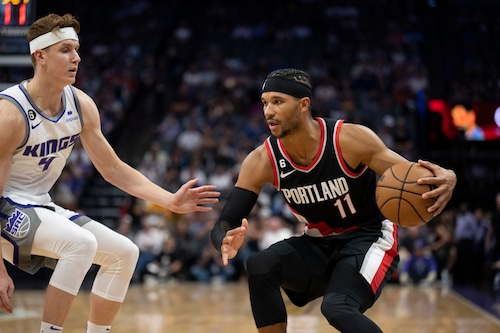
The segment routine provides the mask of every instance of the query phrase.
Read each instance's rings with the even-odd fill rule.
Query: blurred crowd
[[[374,129],[389,147],[411,160],[425,156],[426,149],[421,140],[426,97],[436,89],[430,82],[437,75],[429,70],[432,53],[428,27],[423,18],[436,10],[440,1],[353,0],[349,1],[301,0],[282,2],[253,1],[234,4],[230,1],[188,1],[120,0],[120,6],[100,2],[101,11],[92,10],[83,3],[71,5],[82,23],[82,59],[77,84],[94,98],[101,112],[103,130],[121,155],[155,183],[173,191],[188,179],[198,178],[200,184],[215,184],[224,197],[235,181],[242,158],[269,135],[261,113],[260,86],[268,71],[283,67],[299,67],[309,72],[314,86],[313,114],[362,123]],[[142,251],[133,282],[184,281],[236,281],[245,278],[244,264],[246,257],[280,239],[301,233],[302,228],[272,186],[263,192],[251,215],[247,244],[226,268],[207,239],[221,205],[214,206],[214,213],[175,215],[130,197],[125,200],[113,226],[135,241]],[[400,230],[402,261],[396,279],[404,283],[434,283],[438,281],[492,285],[494,277],[492,251],[499,234],[498,215],[493,204],[471,207],[463,199],[424,227]],[[498,44],[493,42],[487,50],[484,45],[500,28],[500,21],[493,19],[499,9],[473,7],[464,9],[450,8],[454,15],[444,14],[456,30],[454,35],[463,49],[457,51],[455,63],[466,64],[462,71],[449,73],[450,85],[438,87],[449,97],[464,95],[500,100],[500,85],[498,81]],[[54,200],[70,208],[86,210],[81,204],[94,173],[88,157],[80,146],[76,146],[61,179],[52,190]]]

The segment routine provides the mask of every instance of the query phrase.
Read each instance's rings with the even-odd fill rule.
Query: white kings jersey
[[[76,94],[70,85],[66,86],[63,90],[62,101],[62,110],[54,117],[48,117],[33,103],[26,89],[27,80],[0,92],[0,98],[9,100],[19,109],[26,119],[26,136],[22,143],[14,152],[10,174],[2,196],[22,204],[48,204],[51,200],[49,192],[59,177],[73,148],[75,142],[79,137],[83,124],[80,107]]]

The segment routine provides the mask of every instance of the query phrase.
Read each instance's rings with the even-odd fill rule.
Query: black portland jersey
[[[375,199],[376,176],[375,172],[363,165],[355,169],[350,168],[343,159],[338,140],[340,129],[344,120],[336,120],[325,118],[316,118],[320,125],[321,131],[320,146],[313,161],[307,166],[300,166],[293,162],[285,150],[281,140],[271,136],[266,139],[265,144],[273,167],[275,188],[281,192],[289,206],[300,222],[307,223],[306,234],[318,237],[340,234],[363,227],[374,227],[379,228],[384,218],[377,207]]]

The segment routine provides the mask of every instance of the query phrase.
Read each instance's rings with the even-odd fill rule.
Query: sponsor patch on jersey
[[[28,215],[17,209],[8,217],[4,232],[5,232],[17,238],[23,238],[28,232],[30,228],[30,219]]]

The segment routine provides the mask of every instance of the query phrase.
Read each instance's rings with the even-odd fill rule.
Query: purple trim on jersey
[[[72,221],[73,221],[85,215],[77,214],[76,214],[72,216],[68,219]]]
[[[13,205],[15,205],[19,207],[26,208],[36,207],[49,208],[48,206],[36,204],[21,204],[17,202],[16,202],[11,199],[7,197],[2,197],[0,198],[8,202]],[[51,206],[50,208],[52,209]]]
[[[79,116],[80,122],[82,129],[84,124],[82,115],[81,108],[78,97],[75,91],[73,86],[70,85],[70,90],[73,96],[74,101],[76,108],[76,112],[77,112]]]
[[[29,136],[30,131],[29,124],[29,120],[26,113],[21,105],[14,97],[10,96],[11,95],[0,94],[0,98],[6,99],[7,100],[14,104],[19,110],[23,116],[26,121],[25,120],[26,130],[25,136],[23,140],[23,142],[15,149],[19,149],[21,148],[27,143]],[[18,85],[19,89],[22,91],[21,87],[22,86]]]
[[[36,112],[39,115],[43,118],[51,122],[57,123],[60,120],[64,114],[66,110],[66,99],[64,94],[64,90],[63,89],[62,98],[62,104],[63,104],[61,109],[55,117],[48,117],[33,101],[30,97],[27,91],[26,87],[24,87],[23,82],[19,85],[24,94],[25,95],[28,102]]]

